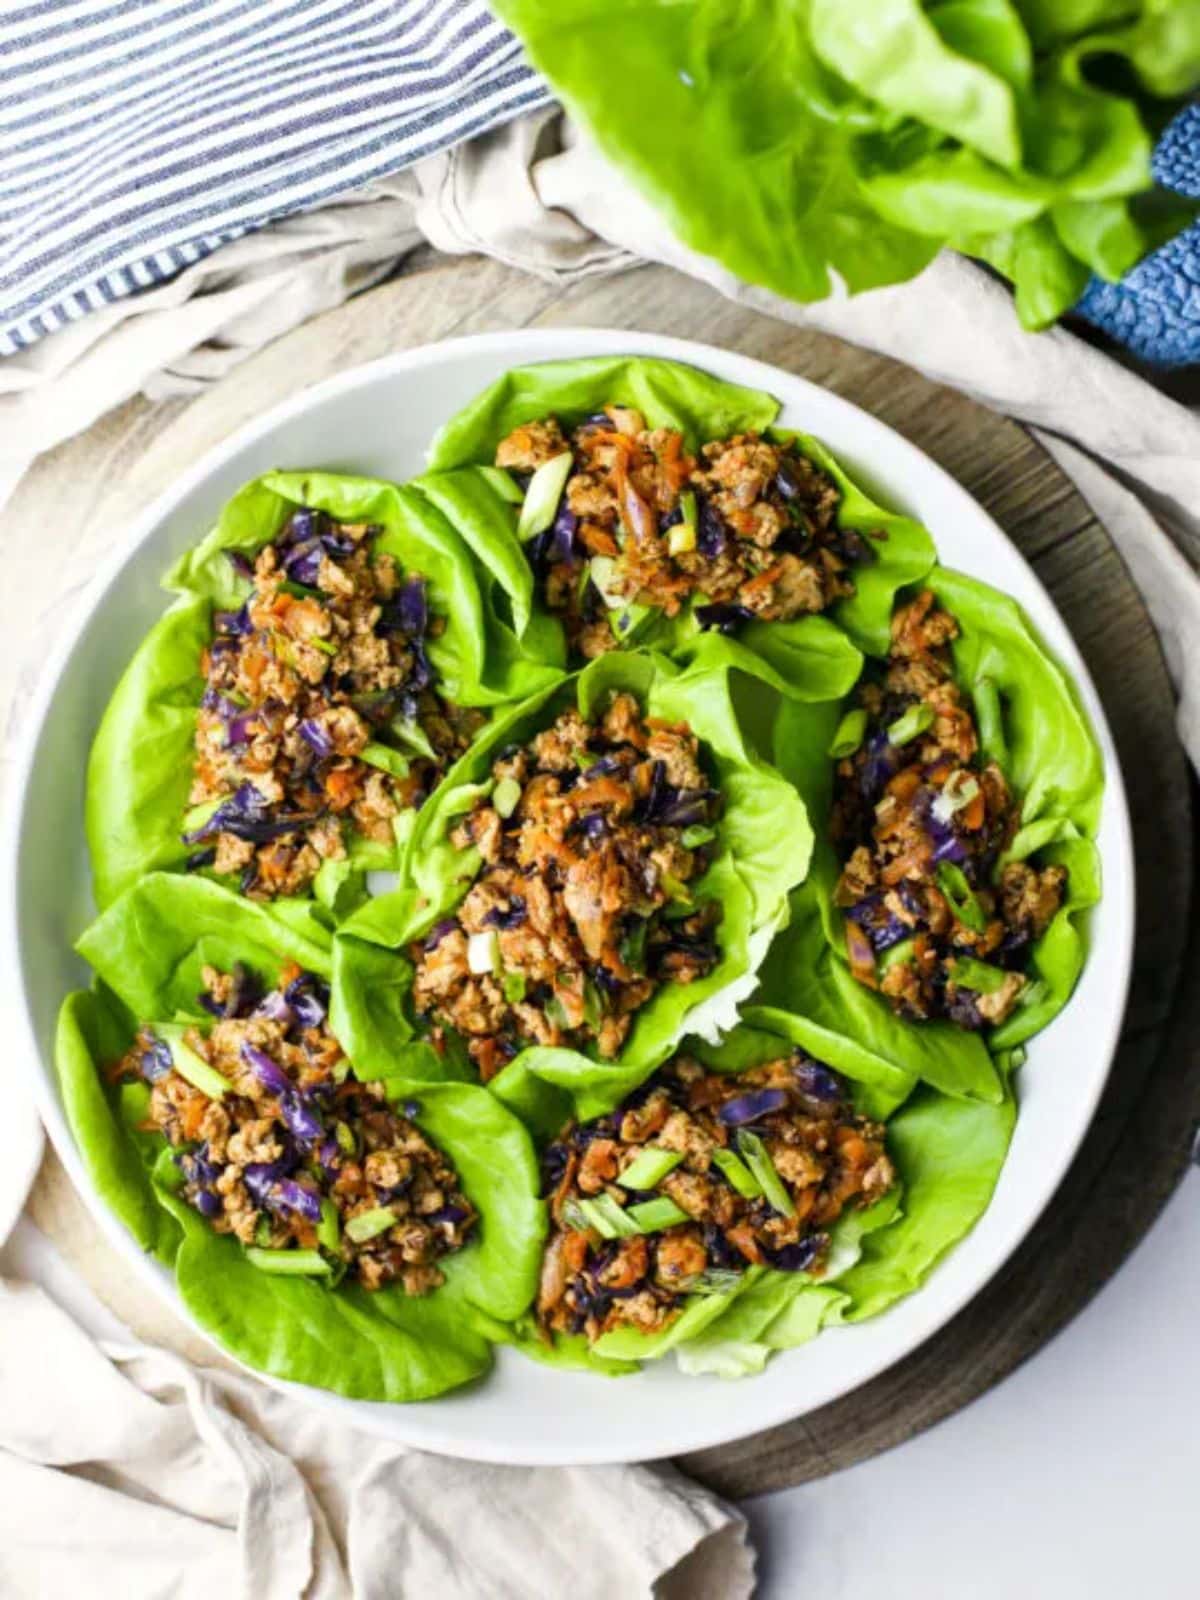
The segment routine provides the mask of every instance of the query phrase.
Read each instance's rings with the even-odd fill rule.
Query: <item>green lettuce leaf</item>
[[[270,907],[237,895],[213,881],[152,872],[105,909],[80,937],[75,947],[133,1017],[164,1022],[177,1019],[212,1020],[197,998],[205,990],[200,970],[207,964],[228,972],[237,960],[252,968],[265,986],[274,986],[282,966],[291,961],[328,979],[333,971],[332,937],[313,902],[277,902]]]
[[[688,722],[703,744],[725,799],[714,860],[696,889],[697,900],[720,899],[724,913],[717,935],[722,957],[713,973],[688,985],[666,985],[639,1012],[624,1048],[612,1062],[593,1061],[570,1050],[524,1050],[495,1081],[493,1087],[534,1076],[553,1086],[565,1082],[582,1086],[586,1103],[602,1109],[618,1099],[664,1060],[685,1030],[717,1035],[736,1021],[736,1004],[752,990],[754,972],[784,914],[787,890],[804,876],[813,839],[798,792],[748,746],[731,687],[736,657],[680,670],[658,655],[632,652],[606,654],[559,688],[497,718],[449,773],[421,810],[401,867],[399,887],[356,912],[343,927],[346,935],[395,948],[418,938],[459,904],[479,867],[478,852],[457,850],[449,838],[454,825],[486,789],[495,752],[509,743],[526,740],[574,703],[586,719],[615,690],[635,693],[649,715]],[[335,983],[342,1012],[364,1016],[372,1002],[362,994],[365,970],[343,962]],[[407,976],[397,972],[394,993],[402,1010]]]
[[[910,278],[946,243],[979,254],[1015,280],[1021,321],[1035,328],[1068,309],[1088,268],[1103,271],[1152,245],[1125,222],[1096,267],[1095,240],[1113,219],[1077,218],[1061,236],[1056,230],[1059,205],[1097,206],[1151,191],[1150,137],[1176,101],[1200,85],[1200,14],[1192,0],[764,0],[752,7],[725,0],[646,0],[613,25],[611,10],[593,0],[499,0],[496,8],[597,146],[639,189],[683,243],[739,278],[798,301],[823,299],[839,278],[852,293]]]
[[[650,426],[678,428],[692,452],[704,441],[751,429],[768,432],[779,406],[768,394],[740,388],[687,365],[650,358],[582,358],[513,370],[489,388],[442,428],[430,450],[433,472],[415,485],[436,501],[482,562],[509,575],[509,593],[522,596],[513,613],[518,632],[532,616],[558,626],[540,605],[516,534],[512,479],[490,468],[498,443],[519,423],[554,414],[567,430],[611,401],[641,409]],[[751,622],[739,631],[743,670],[758,674],[780,692],[817,700],[841,697],[855,680],[861,663],[845,634],[861,649],[882,649],[895,592],[925,575],[936,558],[929,532],[911,519],[885,510],[871,500],[816,438],[799,432],[771,430],[772,436],[795,441],[800,450],[833,478],[841,491],[840,522],[868,536],[875,560],[854,570],[856,593],[832,611],[841,631],[825,616],[802,617],[788,622]],[[708,636],[699,630],[689,605],[673,620],[637,607],[636,625],[624,636],[630,644],[661,650],[679,660],[704,660]]]
[[[445,1286],[416,1300],[391,1287],[370,1295],[352,1282],[333,1288],[311,1280],[274,1276],[256,1268],[233,1237],[218,1235],[173,1192],[179,1178],[163,1138],[139,1131],[150,1101],[146,1085],[107,1085],[103,1071],[128,1048],[139,1017],[165,1029],[169,1018],[194,1013],[201,962],[242,960],[270,982],[285,960],[304,960],[318,971],[330,971],[331,949],[299,935],[286,919],[203,882],[159,875],[139,886],[100,918],[85,937],[86,954],[119,988],[69,996],[60,1017],[56,1059],[67,1117],[83,1160],[102,1197],[143,1247],[174,1267],[181,1296],[194,1318],[232,1354],[263,1372],[357,1397],[400,1402],[425,1398],[478,1377],[489,1368],[492,1334],[523,1317],[535,1293],[546,1222],[533,1148],[524,1125],[484,1089],[471,1083],[418,1081],[408,1075],[410,1054],[399,1041],[388,1062],[352,1063],[359,1076],[380,1079],[393,1103],[417,1102],[413,1118],[449,1157],[480,1216],[478,1234],[467,1247],[444,1261]],[[141,1009],[152,999],[162,1012]]]
[[[339,520],[379,525],[375,548],[393,555],[402,571],[419,573],[428,581],[431,612],[445,624],[427,646],[442,692],[458,704],[487,707],[527,695],[560,677],[560,642],[543,627],[518,638],[500,617],[507,595],[503,579],[475,566],[467,546],[436,506],[418,492],[374,480],[321,473],[274,473],[244,486],[225,507],[213,531],[178,561],[164,583],[181,597],[147,634],[120,680],[101,721],[88,762],[86,821],[96,903],[105,906],[146,871],[182,869],[192,849],[181,841],[194,763],[195,714],[204,687],[199,657],[211,638],[211,612],[240,606],[250,588],[228,560],[230,551],[252,556],[276,536],[298,505],[323,509]],[[331,910],[344,915],[361,896],[362,872],[394,866],[410,819],[398,817],[393,848],[354,836],[347,861],[326,863],[313,890]]]

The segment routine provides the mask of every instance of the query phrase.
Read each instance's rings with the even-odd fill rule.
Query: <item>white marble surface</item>
[[[750,1502],[763,1580],[758,1600],[1069,1600],[1194,1600],[1200,1595],[1200,1548],[1196,1536],[1200,1449],[1200,1172],[1190,1173],[1143,1244],[1079,1318],[1008,1380],[956,1417],[884,1456],[810,1485]]]

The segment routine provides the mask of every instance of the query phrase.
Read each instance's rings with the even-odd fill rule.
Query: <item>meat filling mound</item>
[[[854,1113],[841,1080],[824,1065],[798,1052],[736,1075],[708,1073],[695,1061],[680,1055],[607,1116],[569,1127],[545,1152],[542,1171],[552,1219],[537,1301],[537,1321],[544,1334],[583,1333],[591,1341],[621,1326],[652,1334],[670,1324],[693,1294],[730,1288],[751,1264],[822,1276],[829,1248],[829,1228],[846,1209],[870,1206],[891,1188],[896,1174],[884,1146],[884,1127]]]
[[[197,719],[192,807],[216,805],[184,839],[200,847],[188,864],[238,876],[242,893],[261,900],[304,892],[324,861],[345,857],[347,830],[390,844],[397,813],[420,804],[449,762],[462,752],[481,718],[452,706],[437,693],[424,642],[442,625],[429,615],[423,579],[402,579],[390,554],[371,551],[375,527],[333,523],[324,513],[301,508],[272,543],[262,548],[252,569],[253,591],[239,611],[214,614],[214,638],[201,659],[206,684]],[[246,557],[234,555],[235,564],[250,571]]]
[[[1043,933],[1062,903],[1067,875],[1064,868],[1013,861],[996,870],[997,862],[1020,826],[1019,807],[998,764],[983,755],[976,717],[995,713],[998,703],[985,682],[977,691],[975,710],[953,679],[948,645],[959,634],[956,621],[927,590],[893,615],[890,654],[881,680],[865,682],[858,692],[860,726],[849,734],[862,742],[839,761],[832,831],[844,865],[834,899],[844,912],[851,969],[860,981],[883,992],[898,1013],[913,1020],[944,1017],[971,1031],[998,1024],[1037,993],[1026,972],[1032,944]]]
[[[528,745],[504,750],[492,767],[493,786],[451,835],[457,849],[476,848],[483,863],[455,915],[440,921],[415,949],[415,1006],[434,1020],[436,1037],[447,1027],[463,1037],[484,1081],[527,1044],[569,1046],[612,1058],[621,1048],[636,1012],[665,983],[692,983],[716,966],[719,902],[698,900],[694,887],[709,864],[721,799],[701,767],[698,742],[686,726],[643,717],[635,698],[622,692],[592,724],[568,710]]]
[[[669,428],[649,429],[638,411],[611,403],[579,425],[568,438],[554,416],[520,425],[499,444],[494,461],[525,483],[540,468],[569,452],[571,465],[554,519],[527,547],[549,608],[562,616],[573,650],[589,658],[620,643],[606,614],[635,604],[673,615],[693,597],[699,626],[730,631],[749,619],[786,620],[823,610],[854,589],[847,569],[874,557],[868,540],[839,523],[840,492],[831,478],[791,445],[748,433],[704,443],[697,458],[686,453],[682,434]]]
[[[227,974],[205,966],[203,1003],[217,1018],[208,1034],[189,1027],[175,1049],[145,1026],[113,1070],[113,1078],[151,1083],[148,1129],[165,1135],[182,1177],[181,1195],[221,1234],[233,1233],[243,1245],[266,1251],[320,1251],[334,1278],[349,1274],[370,1291],[393,1283],[411,1295],[424,1295],[445,1281],[436,1262],[465,1244],[477,1214],[462,1192],[452,1164],[415,1126],[416,1102],[394,1110],[381,1085],[348,1080],[348,1064],[327,1023],[328,993],[320,979],[293,966],[284,971],[277,989],[264,995],[244,967]],[[183,1075],[178,1061],[196,1077],[209,1070],[228,1085],[218,1098]]]

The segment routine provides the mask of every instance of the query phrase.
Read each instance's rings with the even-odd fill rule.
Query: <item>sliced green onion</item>
[[[625,606],[625,598],[618,585],[617,558],[597,555],[590,560],[589,567],[592,582],[599,593],[607,609],[611,611],[619,611]]]
[[[984,676],[973,685],[973,696],[981,749],[1002,768],[1008,765],[1008,748],[1004,731],[1002,706],[998,689],[993,680]]]
[[[741,1282],[743,1276],[741,1272],[725,1269],[709,1269],[697,1276],[688,1287],[688,1293],[707,1293],[726,1294],[737,1288]]]
[[[331,1068],[331,1074],[334,1082],[340,1085],[349,1077],[351,1069],[348,1058],[343,1057]]]
[[[790,1216],[795,1214],[795,1206],[785,1187],[763,1142],[758,1135],[742,1130],[738,1135],[737,1143],[741,1155],[760,1185],[765,1199],[779,1213]]]
[[[349,1125],[344,1122],[338,1122],[335,1127],[335,1137],[340,1148],[348,1154],[352,1155],[356,1153],[356,1142],[354,1134]]]
[[[530,480],[518,519],[517,534],[522,543],[545,531],[554,521],[560,499],[573,465],[573,457],[570,451],[565,451],[538,467]]]
[[[554,1025],[562,1029],[570,1029],[570,1024],[564,1007],[557,995],[552,994],[543,1004],[543,1009],[546,1016]]]
[[[394,736],[418,754],[433,760],[437,760],[437,754],[423,727],[415,718],[411,719],[396,716],[389,725]]]
[[[584,1200],[571,1203],[564,1208],[564,1219],[570,1214],[570,1225],[578,1231],[596,1231],[603,1239],[610,1240],[618,1236],[617,1229],[612,1224],[603,1211],[597,1208],[594,1201]]]
[[[513,813],[521,798],[522,788],[519,782],[511,777],[505,777],[497,783],[491,797],[492,806],[503,819],[508,819]]]
[[[502,988],[505,1000],[510,1004],[516,1004],[521,1002],[526,998],[527,982],[524,974],[511,969],[505,969],[502,976]]]
[[[629,1207],[626,1216],[635,1223],[638,1231],[644,1233],[653,1233],[690,1220],[688,1214],[670,1199],[664,1196]]]
[[[878,956],[877,961],[878,971],[881,976],[894,966],[911,960],[914,953],[914,940],[909,937],[888,948]]]
[[[867,712],[862,707],[848,711],[841,719],[826,752],[829,756],[836,759],[846,757],[854,753],[861,746],[865,733],[868,720]]]
[[[294,580],[285,578],[278,584],[281,590],[291,596],[298,598],[313,598],[321,601],[324,597],[319,589],[299,583]]]
[[[320,1202],[321,1212],[320,1221],[317,1225],[317,1237],[320,1247],[332,1253],[337,1253],[340,1246],[340,1219],[338,1211],[332,1200],[324,1196]]]
[[[688,490],[681,493],[679,500],[679,508],[683,522],[694,527],[698,524],[698,508],[697,497],[694,491]]]
[[[892,746],[897,747],[910,742],[928,729],[934,721],[933,707],[923,701],[912,705],[885,729],[887,739]]]
[[[389,1207],[376,1207],[348,1219],[345,1224],[345,1233],[353,1242],[361,1244],[385,1232],[395,1225],[397,1218],[394,1210]]]
[[[643,961],[648,928],[647,921],[639,919],[630,931],[623,936],[618,951],[621,962],[631,970],[640,971]]]
[[[938,886],[958,920],[966,927],[977,933],[985,932],[987,924],[987,917],[961,867],[949,861],[944,861],[938,864],[936,875]]]
[[[691,906],[693,902],[693,897],[685,884],[669,873],[663,872],[660,877],[660,883],[663,890],[670,900],[681,905]]]
[[[158,1031],[170,1048],[175,1070],[198,1090],[216,1100],[222,1099],[226,1093],[233,1093],[233,1086],[228,1079],[214,1069],[183,1040],[184,1028],[180,1025],[163,1025],[159,1026]]]
[[[590,1230],[593,1226],[582,1210],[580,1202],[573,1200],[566,1200],[561,1209],[561,1217],[565,1225],[574,1231],[585,1232]]]
[[[605,1193],[580,1203],[585,1215],[600,1217],[609,1228],[608,1237],[633,1237],[639,1232],[638,1226],[612,1196]]]
[[[249,1246],[245,1251],[246,1258],[252,1265],[266,1273],[284,1276],[324,1276],[330,1274],[331,1266],[317,1250],[303,1249],[262,1249]]]
[[[255,1245],[266,1248],[270,1246],[272,1234],[272,1226],[270,1218],[265,1214],[260,1214],[255,1229]]]
[[[202,825],[208,821],[221,804],[231,797],[227,794],[201,803],[191,808],[184,814],[183,823],[183,831],[190,833],[198,831]]]
[[[755,1176],[745,1164],[732,1150],[721,1149],[713,1152],[712,1160],[736,1192],[743,1198],[750,1199],[759,1197],[763,1191]]]
[[[584,978],[584,1024],[594,1031],[599,1029],[605,1013],[604,1003],[600,991],[590,978]]]
[[[312,637],[304,641],[331,658],[337,655],[340,646],[332,641],[321,638]]]
[[[683,1159],[683,1155],[679,1152],[653,1147],[643,1149],[619,1175],[616,1181],[624,1188],[640,1191],[654,1189]]]
[[[716,828],[706,824],[693,824],[685,828],[681,835],[681,844],[688,849],[694,849],[716,838]]]
[[[366,763],[397,777],[407,777],[410,772],[410,762],[406,756],[390,747],[378,742],[369,742],[359,753],[359,758]]]
[[[1003,987],[1010,974],[1003,969],[965,956],[956,956],[954,960],[952,976],[957,985],[985,995],[997,992]]]

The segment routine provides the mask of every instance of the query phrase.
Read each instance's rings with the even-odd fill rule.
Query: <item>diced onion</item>
[[[467,959],[470,972],[475,975],[489,974],[494,971],[496,964],[496,950],[497,938],[493,929],[471,935],[468,940]]]

